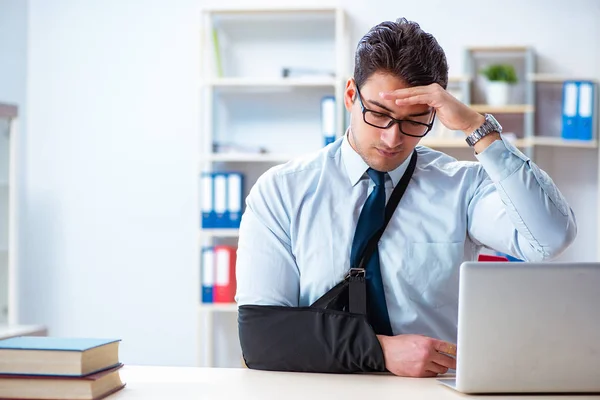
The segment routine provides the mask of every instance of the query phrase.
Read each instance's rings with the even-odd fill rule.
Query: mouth
[[[382,156],[384,157],[391,158],[395,157],[400,154],[400,151],[392,151],[384,150],[376,148],[377,152]]]

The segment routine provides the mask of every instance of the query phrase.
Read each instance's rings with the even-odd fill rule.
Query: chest
[[[390,276],[415,274],[420,265],[426,265],[438,271],[445,271],[462,261],[467,233],[467,203],[459,187],[452,189],[430,185],[421,185],[412,181],[394,212],[379,244],[382,272]],[[301,277],[302,285],[317,293],[326,291],[342,279],[350,267],[350,253],[357,223],[370,189],[366,181],[365,185],[307,196],[298,208],[292,229],[292,249]],[[418,274],[427,273],[427,269],[419,269]]]

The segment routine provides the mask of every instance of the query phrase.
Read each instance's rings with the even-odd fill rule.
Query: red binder
[[[235,301],[236,285],[235,275],[236,255],[236,248],[222,245],[216,245],[214,249],[215,281],[214,285],[213,298],[214,303],[232,303]]]
[[[478,261],[483,262],[505,262],[509,261],[506,257],[500,256],[490,255],[484,254],[480,254],[478,257]]]

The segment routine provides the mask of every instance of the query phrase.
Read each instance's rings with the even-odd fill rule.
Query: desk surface
[[[575,400],[600,399],[600,395],[558,396],[506,396],[502,395],[488,396],[462,395],[442,385],[434,379],[402,378],[390,375],[342,375],[270,372],[240,369],[126,366],[121,371],[122,380],[127,384],[124,389],[107,398],[107,400],[118,400],[141,399],[147,400],[162,399],[174,399],[263,400],[277,399],[296,400],[341,399],[380,400],[391,399],[438,400],[462,398],[499,400],[506,399],[540,400],[577,398]]]

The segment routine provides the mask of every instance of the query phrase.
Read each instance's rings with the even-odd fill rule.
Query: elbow
[[[556,230],[555,234],[548,238],[546,243],[537,245],[539,246],[534,253],[533,257],[528,257],[527,261],[552,261],[564,252],[574,241],[577,235],[577,227],[575,217],[571,209],[566,226],[559,230]]]

